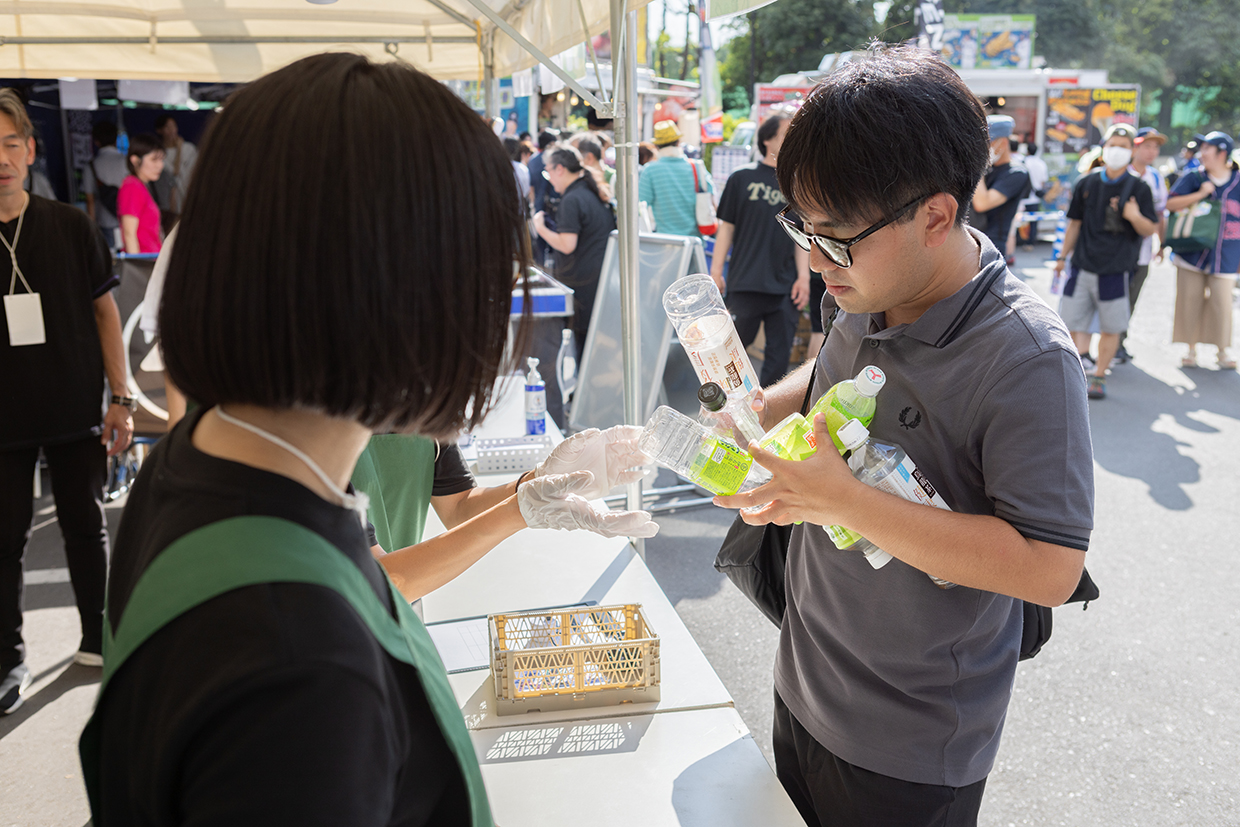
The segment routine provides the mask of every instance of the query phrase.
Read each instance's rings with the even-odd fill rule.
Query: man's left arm
[[[115,300],[109,290],[93,301],[94,311],[106,375],[113,394],[120,396],[127,396],[127,389],[121,320]],[[114,456],[127,449],[132,439],[133,429],[132,413],[127,406],[110,404],[105,415],[101,442],[108,447],[108,456]]]
[[[1013,371],[1002,393],[991,392],[992,404],[978,416],[988,424],[981,438],[982,472],[987,495],[995,504],[994,515],[947,511],[903,500],[858,482],[837,453],[827,449],[799,462],[785,461],[753,448],[754,457],[774,475],[771,481],[745,494],[715,498],[724,507],[758,509],[741,513],[746,522],[787,524],[799,520],[820,525],[840,525],[853,530],[914,568],[963,586],[1004,594],[1044,606],[1058,606],[1071,595],[1079,581],[1092,522],[1093,475],[1083,374],[1074,375],[1066,354],[1044,353],[1026,370]],[[817,416],[814,425],[819,444],[830,444],[824,420]],[[1046,414],[1062,406],[1063,417]],[[1013,387],[1027,402],[1013,399]]]
[[[1028,172],[1022,170],[1011,170],[995,179],[993,187],[987,187],[984,176],[979,183],[972,200],[974,209],[978,212],[986,212],[994,209],[1004,204],[1010,199],[1019,195],[1025,188],[1029,180]]]
[[[1143,180],[1138,186],[1136,193],[1129,197],[1128,201],[1123,207],[1123,216],[1134,228],[1140,236],[1147,237],[1154,234],[1159,229],[1159,221],[1154,205],[1152,194],[1148,185]]]

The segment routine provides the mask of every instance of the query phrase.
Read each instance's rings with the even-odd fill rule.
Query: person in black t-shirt
[[[102,622],[108,543],[102,503],[108,457],[127,449],[132,434],[131,399],[127,398],[121,324],[116,302],[109,291],[118,283],[100,233],[83,211],[24,192],[23,183],[36,154],[31,123],[20,100],[12,90],[0,90],[0,236],[13,261],[4,310],[9,333],[0,344],[0,372],[8,389],[0,408],[0,546],[0,714],[17,710],[29,680],[22,634],[22,562],[32,519],[31,483],[40,447],[47,459],[64,546],[82,626],[82,641],[74,659],[83,665],[101,666]],[[105,415],[101,410],[105,372],[114,395]],[[39,335],[21,336],[22,323],[31,323]]]
[[[726,182],[717,215],[719,221],[710,273],[725,297],[743,347],[753,342],[760,323],[765,331],[765,349],[760,381],[764,387],[776,383],[787,371],[796,328],[810,295],[809,253],[799,249],[781,228],[775,217],[787,204],[776,179],[777,156],[792,115],[780,112],[769,116],[756,135],[761,161],[735,170]],[[731,253],[725,285],[723,266]]]
[[[1067,214],[1069,220],[1060,255],[1053,268],[1061,275],[1070,256],[1072,265],[1063,289],[1060,312],[1083,359],[1088,356],[1091,336],[1089,329],[1095,311],[1099,317],[1100,331],[1097,357],[1087,393],[1092,400],[1106,398],[1106,375],[1129,321],[1128,282],[1137,265],[1143,239],[1157,231],[1158,217],[1149,186],[1128,169],[1137,131],[1128,124],[1115,124],[1106,131],[1099,166],[1076,182]]]
[[[106,622],[117,635],[94,714],[80,745],[95,824],[350,825],[492,825],[478,762],[447,678],[426,631],[374,560],[363,524],[365,501],[348,483],[373,433],[412,433],[442,441],[479,424],[493,407],[507,342],[513,270],[527,265],[522,212],[508,157],[485,123],[442,84],[406,65],[332,53],[305,58],[237,90],[212,126],[187,200],[160,302],[164,362],[174,383],[200,404],[152,453],[131,489],[112,558]],[[413,563],[444,583],[464,554],[480,555],[524,527],[577,528],[584,510],[605,521],[580,494],[597,480],[569,462],[541,468],[508,490],[499,504],[457,528],[448,551]]]
[[[1019,160],[1011,156],[1010,138],[1015,122],[1010,116],[994,115],[988,117],[991,166],[979,183],[972,200],[972,223],[983,231],[1011,266],[1015,262],[1008,250],[1009,231],[1022,200],[1031,190],[1029,175]]]
[[[557,211],[555,229],[549,228],[545,212],[535,213],[534,226],[539,236],[555,251],[555,277],[574,290],[574,314],[571,325],[576,337],[579,360],[582,354],[596,295],[608,238],[616,226],[615,214],[604,200],[592,171],[584,167],[579,151],[569,146],[559,146],[551,153],[545,173],[554,191],[562,195]]]

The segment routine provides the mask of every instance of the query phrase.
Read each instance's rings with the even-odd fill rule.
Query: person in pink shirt
[[[160,211],[149,189],[149,184],[159,178],[164,166],[165,151],[160,140],[155,135],[139,134],[131,138],[126,162],[130,173],[123,181],[117,196],[117,211],[121,226],[123,244],[125,253],[158,253],[161,248],[161,234]]]

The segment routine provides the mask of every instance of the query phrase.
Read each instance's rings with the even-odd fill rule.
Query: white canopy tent
[[[623,210],[618,215],[626,420],[640,424],[640,347],[637,284],[636,10],[650,0],[346,0],[322,5],[300,0],[0,0],[0,77],[148,79],[212,82],[245,82],[308,55],[333,50],[354,50],[377,60],[404,60],[438,79],[475,79],[484,82],[488,112],[494,113],[495,79],[542,63],[557,74],[603,117],[614,118],[617,155],[617,196]],[[550,58],[607,30],[612,32],[612,57],[617,87],[596,96],[555,64]],[[640,482],[629,488],[628,507],[641,508]]]

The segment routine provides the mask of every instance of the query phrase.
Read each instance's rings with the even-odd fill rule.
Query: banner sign
[[[1118,85],[1096,88],[1052,87],[1047,89],[1045,124],[1044,152],[1050,154],[1080,154],[1090,147],[1101,143],[1105,130],[1115,123],[1125,123],[1136,127],[1140,100],[1140,87],[1135,85]]]
[[[920,0],[914,11],[914,23],[918,30],[917,44],[919,48],[941,53],[943,48],[944,22],[945,18],[942,0]]]
[[[947,14],[943,20],[944,29],[941,53],[947,63],[957,69],[1031,69],[1036,15],[1011,14],[1007,15]]]
[[[759,124],[770,114],[771,110],[777,107],[784,106],[791,108],[799,108],[804,99],[812,90],[814,86],[797,86],[793,87],[777,86],[766,84],[756,84],[756,100],[754,120]]]

